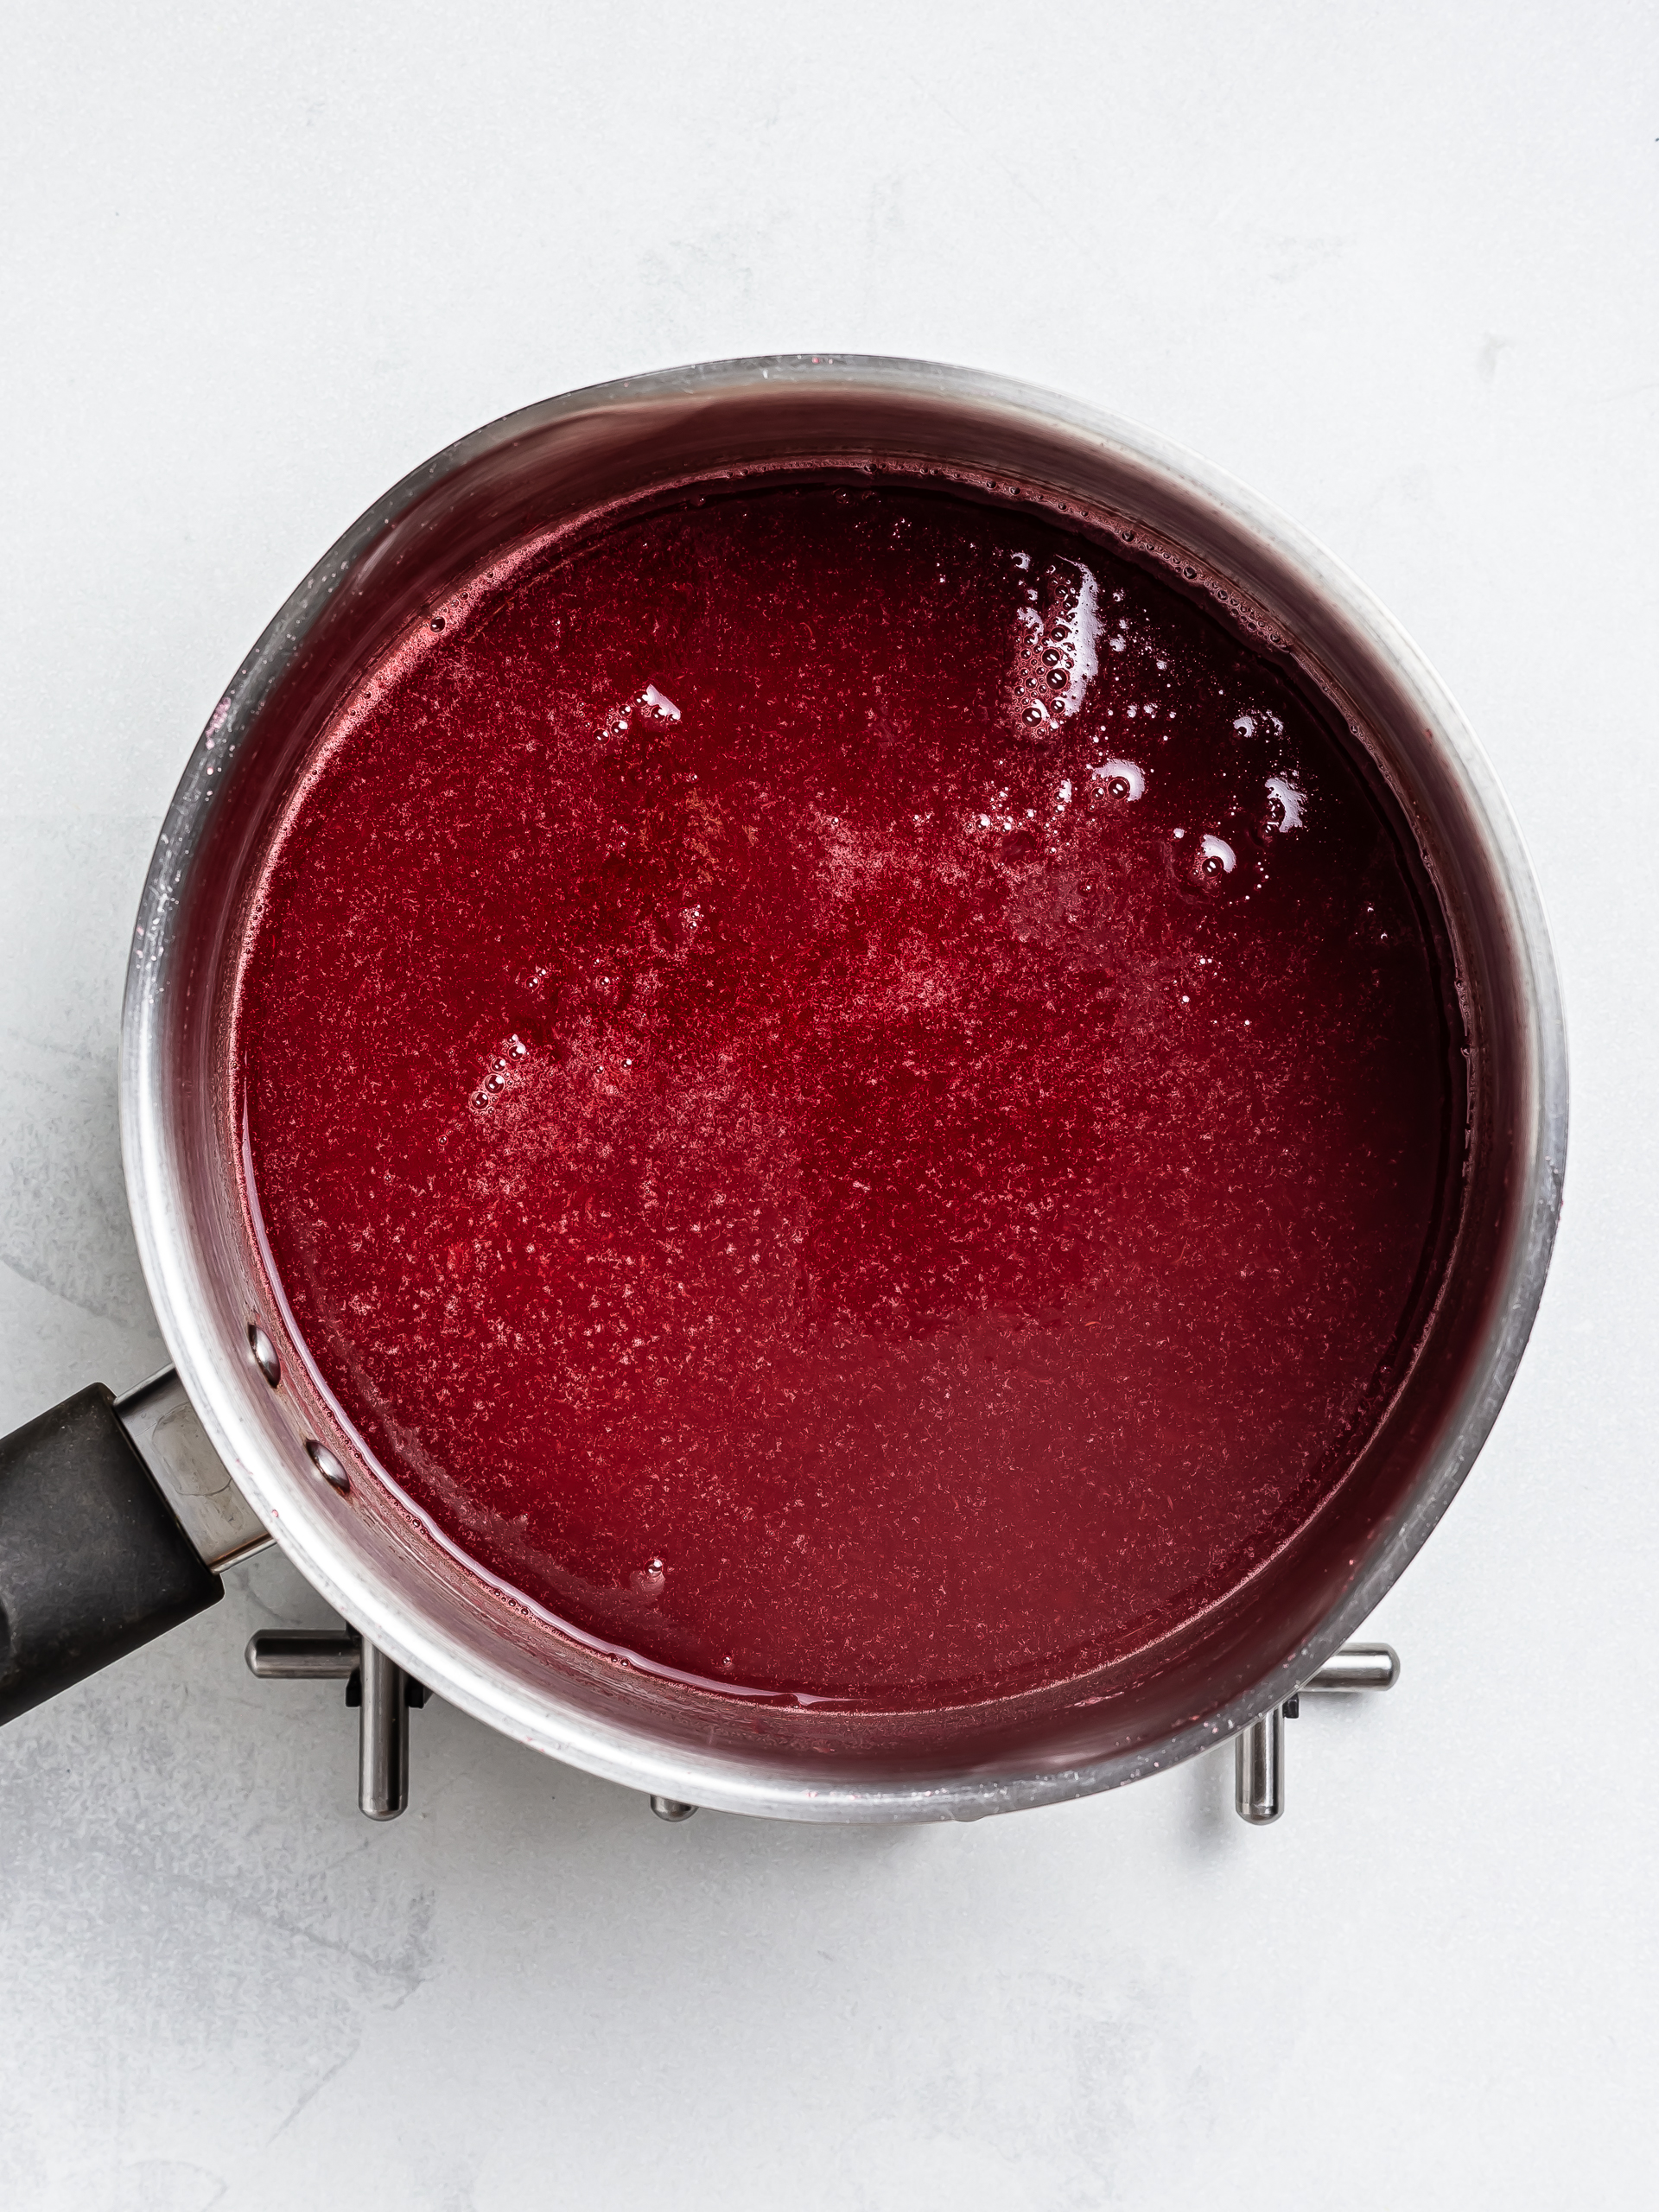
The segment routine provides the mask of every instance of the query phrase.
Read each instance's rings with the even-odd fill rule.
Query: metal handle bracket
[[[265,1548],[273,1540],[211,1445],[176,1373],[168,1368],[115,1401],[113,1411],[183,1531],[207,1567],[216,1574]]]
[[[425,1704],[426,1688],[368,1641],[352,1630],[269,1630],[255,1632],[246,1649],[246,1664],[257,1677],[266,1680],[345,1680],[346,1704],[359,1707],[359,1807],[365,1815],[380,1821],[395,1818],[407,1808],[410,1708]]]
[[[1399,1655],[1388,1644],[1351,1644],[1336,1652],[1292,1697],[1255,1720],[1235,1738],[1236,1810],[1249,1825],[1268,1825],[1281,1818],[1285,1804],[1285,1723],[1298,1716],[1301,1695],[1384,1691],[1392,1688],[1400,1676]]]

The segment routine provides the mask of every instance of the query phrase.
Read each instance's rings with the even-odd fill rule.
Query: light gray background
[[[162,1360],[124,1217],[113,1078],[126,933],[163,803],[222,684],[289,588],[358,511],[426,454],[501,410],[583,382],[688,359],[812,346],[926,354],[1025,375],[1143,420],[1228,467],[1325,539],[1415,632],[1483,734],[1535,853],[1569,994],[1576,1121],[1562,1241],[1531,1352],[1495,1437],[1446,1522],[1374,1624],[1402,1649],[1405,1679],[1388,1701],[1309,1710],[1292,1732],[1291,1812],[1264,1834],[1236,1822],[1224,1755],[1112,1797],[973,1827],[879,1833],[650,1819],[638,1798],[545,1763],[441,1707],[416,1716],[412,1810],[384,1832],[353,1810],[351,1726],[334,1689],[254,1684],[240,1659],[252,1626],[324,1616],[277,1557],[232,1575],[228,1603],[0,1738],[0,2194],[17,2212],[657,2205],[982,2212],[1341,2205],[1348,2212],[1655,2202],[1653,1592],[1659,832],[1653,733],[1656,554],[1655,16],[1618,4],[857,4],[23,7],[3,22],[4,590],[0,714],[0,1422],[8,1427],[95,1376],[123,1389]]]

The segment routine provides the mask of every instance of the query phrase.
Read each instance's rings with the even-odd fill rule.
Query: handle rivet
[[[346,1468],[335,1454],[325,1446],[315,1440],[308,1440],[306,1450],[316,1471],[328,1484],[342,1496],[348,1495],[351,1488],[350,1478]]]
[[[274,1389],[281,1382],[280,1360],[273,1343],[262,1327],[257,1323],[249,1323],[247,1330],[248,1340],[254,1363],[270,1386]]]

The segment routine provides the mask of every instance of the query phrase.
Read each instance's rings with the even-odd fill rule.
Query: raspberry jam
[[[234,1051],[249,1206],[293,1330],[373,1460],[427,1528],[491,1580],[589,1643],[712,1688],[887,1709],[940,1707],[1066,1680],[1132,1651],[1223,1597],[1296,1530],[1352,1461],[1409,1356],[1460,1154],[1456,1021],[1421,868],[1360,749],[1289,655],[1238,627],[1200,585],[1046,512],[906,480],[733,482],[557,539],[434,612],[364,683],[323,744],[270,848],[239,984]]]

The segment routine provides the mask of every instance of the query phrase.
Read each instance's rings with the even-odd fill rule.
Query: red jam
[[[1350,1464],[1399,1374],[1459,1144],[1449,998],[1401,837],[1333,713],[1287,658],[1234,628],[1201,588],[1041,512],[904,482],[728,485],[563,542],[437,612],[363,688],[325,746],[270,850],[240,988],[236,1046],[251,1210],[308,1356],[380,1468],[433,1531],[492,1579],[591,1642],[720,1689],[928,1709],[1069,1679],[1132,1650],[1224,1595],[1296,1529]]]

